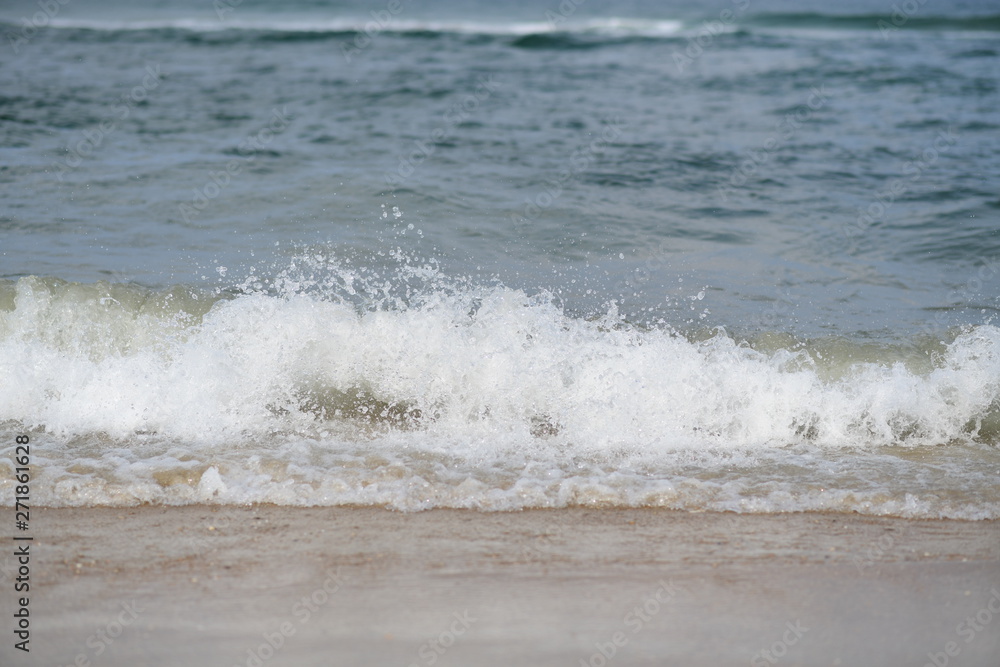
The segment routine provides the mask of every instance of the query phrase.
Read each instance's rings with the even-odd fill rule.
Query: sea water
[[[291,505],[375,505],[397,508],[660,507],[748,512],[832,511],[912,517],[1000,518],[1000,11],[993,3],[720,1],[716,2],[335,2],[322,0],[119,3],[7,2],[0,17],[0,500],[14,503],[15,435],[31,436],[33,502],[54,506],[266,502]]]

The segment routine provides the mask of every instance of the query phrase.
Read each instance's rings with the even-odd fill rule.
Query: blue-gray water
[[[125,2],[7,3],[0,10],[0,440],[0,469],[13,454],[14,433],[34,434],[42,500],[53,504],[216,501],[506,508],[590,503],[763,511],[824,509],[919,516],[1000,517],[1000,188],[1000,8],[993,2],[691,2],[331,2]],[[0,492],[12,499],[11,475],[2,475]]]

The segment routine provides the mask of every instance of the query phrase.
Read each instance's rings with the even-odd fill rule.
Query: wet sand
[[[663,510],[543,510],[495,514],[448,510],[406,514],[371,508],[191,507],[32,509],[30,654],[13,649],[16,561],[10,548],[0,559],[1,665],[209,665],[213,666],[466,665],[694,665],[931,665],[990,666],[1000,665],[1000,522],[901,520],[830,514],[748,515],[683,513]]]

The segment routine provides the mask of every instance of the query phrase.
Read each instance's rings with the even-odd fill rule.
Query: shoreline
[[[0,661],[4,665],[368,665],[660,665],[930,665],[933,656],[957,665],[993,665],[1000,650],[1000,522],[887,518],[826,513],[748,515],[651,509],[543,509],[504,513],[438,509],[406,514],[375,507],[193,506],[33,508],[32,523],[30,655],[13,649],[12,555],[0,557],[0,614],[6,619]]]

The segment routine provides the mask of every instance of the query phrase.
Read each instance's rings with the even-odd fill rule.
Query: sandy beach
[[[15,558],[1,558],[5,624],[0,665],[421,665],[898,665],[995,665],[1000,646],[1000,522],[905,520],[829,514],[742,515],[642,510],[543,510],[504,514],[446,510],[407,514],[372,508],[148,507],[34,510],[30,569],[30,654],[13,648]]]

